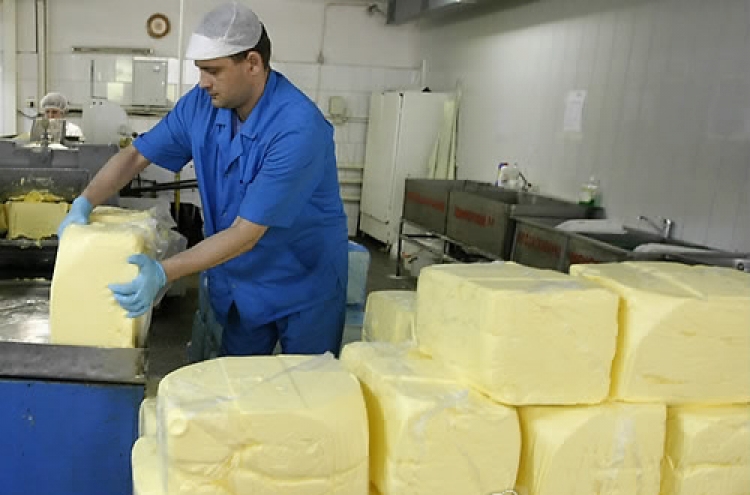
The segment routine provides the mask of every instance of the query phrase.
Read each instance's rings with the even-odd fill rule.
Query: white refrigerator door
[[[443,93],[423,93],[414,91],[377,93],[372,95],[366,147],[361,200],[360,230],[387,244],[396,244],[399,224],[401,218],[406,178],[425,178],[428,173],[428,162],[443,122],[444,102],[451,96]]]
[[[437,141],[444,117],[444,104],[450,96],[444,93],[405,92],[403,97],[393,179],[392,196],[389,202],[390,206],[389,242],[396,242],[398,233],[398,225],[402,214],[405,189],[405,179],[410,178],[424,178],[428,177],[430,157]]]
[[[363,172],[362,211],[382,222],[387,222],[389,217],[391,191],[396,157],[396,147],[398,139],[399,120],[401,116],[401,95],[397,93],[375,93],[370,100],[370,119],[367,131],[367,145],[365,151],[365,167]]]
[[[387,235],[387,227],[390,217],[393,182],[401,105],[402,99],[400,93],[374,93],[371,98],[370,110],[365,153],[365,161],[363,173],[363,186],[361,196],[361,229],[382,242],[388,242]]]

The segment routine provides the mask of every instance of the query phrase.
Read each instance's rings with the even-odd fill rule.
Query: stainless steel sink
[[[572,264],[615,262],[631,260],[674,261],[693,264],[703,264],[732,267],[747,271],[750,266],[747,255],[721,251],[709,247],[672,239],[666,239],[658,234],[626,227],[626,233],[576,233],[556,229],[554,220],[526,217],[516,217],[516,230],[510,257],[514,261],[538,268],[555,269],[566,273]],[[659,249],[639,250],[645,246],[658,246]]]
[[[711,247],[704,246],[690,243],[674,239],[667,239],[658,234],[631,228],[625,227],[626,233],[621,234],[617,233],[592,233],[578,234],[625,250],[632,251],[641,246],[648,244],[660,244],[677,248],[686,248],[698,250],[714,251]]]
[[[448,237],[466,245],[471,246],[493,257],[509,259],[515,227],[514,216],[524,216],[538,218],[555,218],[557,223],[574,218],[587,218],[591,213],[591,209],[585,206],[553,197],[496,187],[488,187],[473,191],[464,191],[454,190],[449,193],[449,203],[446,231]]]

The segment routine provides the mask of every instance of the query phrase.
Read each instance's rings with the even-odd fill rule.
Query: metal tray
[[[145,350],[140,348],[122,349],[50,344],[49,309],[50,283],[45,280],[0,281],[0,377],[29,378],[40,378],[70,381],[79,381],[113,383],[145,383],[146,359]]]

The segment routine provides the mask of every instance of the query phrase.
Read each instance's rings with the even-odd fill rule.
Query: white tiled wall
[[[750,251],[750,11],[748,0],[558,0],[541,2],[515,2],[513,6],[494,5],[482,8],[474,14],[422,25],[422,52],[427,60],[427,81],[433,89],[453,89],[458,82],[463,89],[458,157],[459,177],[493,181],[498,161],[517,161],[529,179],[553,194],[573,198],[589,175],[594,174],[602,181],[604,203],[610,215],[633,224],[639,215],[672,217],[677,223],[677,237],[734,250]],[[562,125],[567,92],[579,89],[587,91],[581,132],[565,132]]]

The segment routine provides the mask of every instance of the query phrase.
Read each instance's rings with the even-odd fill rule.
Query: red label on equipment
[[[536,251],[557,256],[561,255],[561,246],[547,240],[539,238],[525,232],[518,234],[518,243]]]
[[[445,202],[443,201],[437,200],[423,196],[418,193],[414,192],[408,192],[406,195],[407,202],[411,202],[427,206],[441,212],[445,212]]]
[[[458,207],[454,207],[454,217],[458,219],[467,221],[473,223],[482,227],[494,225],[495,221],[493,217],[472,211],[463,209]]]

